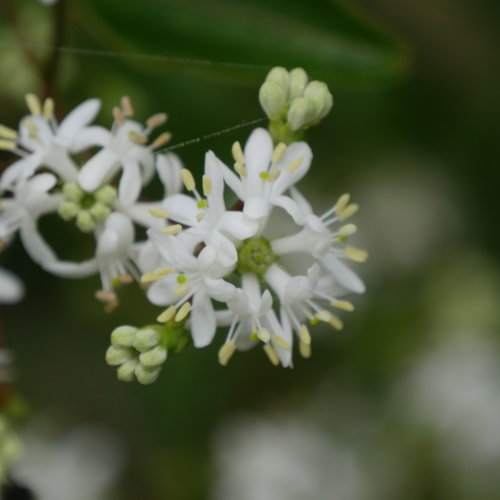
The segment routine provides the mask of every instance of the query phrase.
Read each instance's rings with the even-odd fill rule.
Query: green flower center
[[[241,274],[249,272],[254,273],[260,276],[263,276],[272,263],[276,261],[278,257],[273,252],[270,244],[268,240],[264,238],[251,238],[253,239],[246,240],[243,245],[238,251],[238,261],[237,272]]]

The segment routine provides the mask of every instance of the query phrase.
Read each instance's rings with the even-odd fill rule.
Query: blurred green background
[[[145,325],[158,313],[133,286],[120,291],[122,307],[107,316],[93,296],[99,278],[74,281],[57,279],[40,271],[16,242],[2,256],[2,265],[15,271],[27,284],[27,297],[21,304],[1,310],[9,347],[16,351],[17,386],[34,413],[57,422],[58,433],[88,422],[111,429],[123,445],[127,465],[106,498],[195,500],[368,499],[500,499],[500,409],[499,302],[500,298],[498,209],[500,85],[499,1],[291,0],[144,0],[140,2],[109,0],[62,0],[50,7],[33,0],[2,0],[0,7],[0,121],[14,128],[25,111],[23,94],[33,91],[54,96],[60,116],[88,97],[99,97],[103,104],[98,123],[111,125],[111,110],[123,94],[132,97],[139,119],[166,110],[174,146],[201,136],[201,141],[175,150],[188,168],[200,174],[207,149],[228,161],[233,140],[245,141],[251,126],[203,139],[205,135],[264,117],[257,100],[258,88],[271,66],[304,67],[313,79],[326,80],[336,100],[331,114],[308,137],[314,153],[313,167],[301,188],[314,200],[318,212],[329,207],[346,190],[360,204],[358,244],[371,252],[368,263],[357,269],[368,285],[366,295],[354,299],[358,310],[347,318],[343,332],[318,332],[310,361],[297,358],[294,370],[275,369],[258,350],[237,354],[226,369],[217,365],[217,345],[169,359],[158,381],[150,387],[121,383],[103,360],[111,329],[120,324]],[[74,231],[61,242],[59,226],[48,223],[46,228],[59,250],[69,256],[91,248]],[[3,153],[0,159],[6,165],[12,158]]]

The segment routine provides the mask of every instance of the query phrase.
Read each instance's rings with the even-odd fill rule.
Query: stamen
[[[277,169],[274,169],[270,172],[269,177],[268,179],[270,183],[280,177],[281,173],[281,171]]]
[[[125,116],[130,117],[134,115],[134,109],[131,101],[129,97],[124,95],[121,99],[121,103]]]
[[[169,235],[173,235],[178,233],[182,231],[182,226],[179,224],[173,224],[161,229],[161,232],[164,234]]]
[[[299,336],[301,343],[305,344],[310,345],[311,341],[311,337],[308,329],[306,325],[302,324],[299,329]]]
[[[0,139],[0,150],[12,151],[13,150],[16,148],[16,143],[8,140],[4,140]]]
[[[341,212],[337,211],[339,218],[340,222],[350,217],[358,211],[359,207],[359,205],[353,203],[344,208]]]
[[[275,148],[272,155],[271,160],[274,163],[278,162],[282,157],[287,148],[286,144],[282,142],[280,142]]]
[[[344,300],[335,300],[331,302],[332,307],[350,312],[354,311],[354,306],[351,302]]]
[[[27,119],[23,121],[23,125],[25,126],[28,131],[30,136],[32,137],[36,137],[38,133],[38,128],[34,122],[30,119]]]
[[[332,314],[330,319],[328,322],[332,327],[338,330],[340,330],[344,327],[343,323],[340,318],[335,315]]]
[[[311,356],[311,348],[310,344],[307,344],[303,342],[300,342],[299,345],[299,351],[302,357],[306,359],[310,358]]]
[[[153,115],[147,119],[146,124],[148,128],[156,128],[162,125],[167,121],[168,115],[165,113],[158,113]]]
[[[223,345],[219,351],[218,357],[219,361],[222,366],[226,366],[233,355],[236,349],[236,345],[234,340],[232,339],[230,340],[229,340]]]
[[[286,340],[281,337],[277,335],[273,335],[272,338],[273,342],[283,349],[288,350],[290,349],[290,345],[289,344]]]
[[[6,126],[0,124],[0,138],[12,140],[16,140],[18,136],[18,132]]]
[[[154,206],[150,206],[148,210],[150,214],[154,217],[163,219],[167,219],[170,217],[171,213],[159,207]]]
[[[271,363],[276,367],[279,363],[279,359],[276,352],[272,346],[271,344],[264,344],[263,348],[269,359]]]
[[[177,297],[181,297],[189,293],[191,289],[187,283],[182,283],[178,285],[173,289],[173,294]]]
[[[52,119],[54,115],[54,110],[55,106],[54,101],[52,98],[48,97],[44,102],[43,107],[43,114],[44,118],[48,121]]]
[[[185,319],[187,315],[188,315],[191,308],[191,304],[189,302],[185,302],[178,311],[174,318],[176,322],[180,322]]]
[[[349,246],[345,248],[344,253],[345,257],[355,262],[357,262],[362,263],[366,261],[368,257],[368,252],[365,251],[354,247]]]
[[[134,280],[134,278],[129,274],[125,274],[123,275],[118,277],[119,282],[122,284],[129,284],[133,282]]]
[[[245,167],[242,163],[237,162],[234,164],[234,168],[237,173],[242,177],[246,177],[247,175],[247,171]]]
[[[148,138],[138,133],[137,131],[131,130],[128,135],[129,135],[129,139],[138,144],[146,144],[148,140]]]
[[[345,225],[340,227],[338,233],[340,237],[346,237],[356,233],[358,227],[354,224],[347,224]]]
[[[209,176],[205,175],[204,174],[202,180],[203,188],[203,192],[206,197],[207,197],[211,194],[212,190],[212,181]]]
[[[160,279],[174,271],[173,270],[172,268],[161,268],[150,272],[144,273],[141,277],[141,283],[148,283],[160,280]]]
[[[26,94],[25,98],[27,106],[32,115],[36,116],[40,116],[42,113],[42,108],[40,100],[36,95],[29,93],[30,94]]]
[[[191,172],[187,169],[183,168],[180,172],[182,180],[185,186],[187,191],[194,191],[196,187],[195,181]]]
[[[301,157],[292,162],[291,164],[286,167],[287,172],[292,173],[296,171],[301,165],[303,162],[303,158]]]
[[[125,122],[125,118],[122,111],[119,107],[115,106],[112,110],[112,114],[115,121],[117,123],[122,126]]]
[[[271,335],[268,329],[266,328],[262,328],[258,329],[256,333],[257,333],[258,337],[262,342],[267,343],[270,341],[271,337]]]
[[[238,164],[244,165],[245,161],[245,158],[240,144],[237,140],[232,146],[232,155],[236,163],[240,163]]]
[[[110,290],[99,290],[95,292],[95,297],[100,301],[104,303],[115,302],[117,302],[117,297],[116,293]]]
[[[315,315],[317,319],[324,322],[328,322],[331,320],[332,314],[327,310],[321,310]]]
[[[169,321],[173,318],[177,311],[178,310],[174,307],[176,306],[171,305],[157,317],[157,321],[161,323],[165,323]]]
[[[342,195],[341,195],[336,203],[334,208],[336,213],[340,214],[348,204],[350,199],[350,194],[346,193]]]
[[[163,146],[171,140],[172,136],[173,135],[169,132],[164,132],[166,133],[163,133],[155,139],[151,145],[152,148],[155,149]]]
[[[153,271],[154,274],[162,277],[170,274],[175,270],[171,267],[165,267],[163,268],[159,268]]]

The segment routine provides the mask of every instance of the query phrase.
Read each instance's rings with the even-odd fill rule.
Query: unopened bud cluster
[[[260,103],[270,120],[269,130],[274,139],[275,143],[282,142],[289,143],[301,139],[304,131],[308,128],[319,123],[329,112],[333,105],[333,98],[326,84],[320,81],[309,81],[308,74],[300,67],[289,71],[282,67],[275,67],[269,73],[259,92]]]
[[[159,376],[162,366],[166,361],[169,349],[174,354],[181,351],[187,345],[189,335],[182,325],[173,321],[168,324],[147,326],[139,329],[132,326],[124,325],[117,328],[111,333],[111,344],[106,353],[106,360],[109,365],[117,367],[117,375],[120,380],[130,382],[135,379],[140,383],[145,385],[153,383]]]

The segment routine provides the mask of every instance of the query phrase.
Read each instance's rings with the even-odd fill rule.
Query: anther
[[[130,140],[138,144],[146,144],[148,140],[147,136],[142,135],[137,132],[133,130],[131,130],[128,135],[129,135]]]
[[[171,140],[172,134],[169,132],[165,132],[160,135],[155,139],[151,145],[153,149],[155,149],[163,146]]]
[[[29,93],[30,94],[26,94],[25,98],[27,106],[32,115],[36,116],[40,116],[42,113],[42,108],[40,100],[36,95]]]
[[[16,143],[11,141],[7,140],[0,139],[0,150],[12,151],[13,150],[16,148]]]
[[[52,119],[54,115],[54,107],[55,109],[54,101],[52,98],[48,97],[44,102],[43,107],[43,115],[44,117],[47,121]]]
[[[237,173],[242,177],[246,177],[247,175],[247,171],[245,167],[242,163],[238,162],[237,161],[234,165],[234,168]]]
[[[257,332],[258,337],[262,342],[267,343],[270,341],[271,337],[271,335],[268,329],[266,328],[260,328],[262,329],[258,329]]]
[[[299,329],[299,336],[301,343],[303,343],[309,345],[311,342],[311,337],[308,329],[306,325],[302,324]]]
[[[337,212],[340,220],[342,221],[350,217],[358,211],[359,207],[358,205],[353,203],[354,204],[350,204],[341,211]]]
[[[226,366],[229,361],[233,355],[236,349],[236,345],[234,340],[232,339],[230,340],[229,340],[225,343],[223,345],[219,351],[218,356],[219,362],[222,366]]]
[[[129,97],[124,95],[121,99],[121,103],[125,116],[130,117],[134,115],[134,109],[131,101]]]
[[[191,306],[189,302],[185,302],[178,311],[174,318],[176,322],[180,322],[185,319],[187,315],[188,315],[191,308]]]
[[[203,192],[205,196],[209,196],[211,194],[212,190],[212,181],[209,176],[205,175],[203,175],[202,182],[203,188]]]
[[[311,348],[310,344],[307,344],[303,342],[300,342],[299,345],[299,351],[302,357],[306,359],[310,358],[311,356]]]
[[[112,114],[115,121],[117,123],[122,126],[125,122],[125,118],[122,111],[119,107],[115,106],[112,110]]]
[[[95,292],[95,297],[100,301],[104,303],[118,302],[117,301],[117,297],[116,293],[110,290],[99,290]]]
[[[346,194],[341,195],[338,200],[334,207],[337,214],[340,214],[348,204],[350,199],[350,195],[348,193],[344,193]]]
[[[340,330],[344,327],[343,323],[340,318],[335,315],[332,314],[329,321],[328,322],[332,327],[338,330]]]
[[[290,345],[289,344],[286,340],[281,337],[277,335],[273,335],[272,337],[272,341],[277,345],[283,349],[285,350],[289,350],[290,349]]]
[[[168,211],[156,206],[150,206],[148,210],[150,214],[154,217],[162,219],[167,219],[172,215]]]
[[[366,261],[368,257],[368,253],[366,251],[353,247],[349,246],[345,248],[344,253],[345,257],[355,262],[357,262],[362,263]]]
[[[174,225],[165,226],[167,227],[161,229],[161,232],[164,234],[169,235],[173,235],[178,233],[182,231],[182,226],[179,224],[172,224]]]
[[[275,148],[272,155],[271,160],[274,163],[278,162],[282,157],[287,147],[285,143],[281,142],[275,147]]]
[[[332,307],[350,312],[354,311],[354,306],[351,302],[344,300],[335,300],[331,302]]]
[[[176,306],[171,305],[157,317],[157,321],[161,323],[165,323],[171,320],[175,315],[177,311],[178,310],[174,307]]]
[[[339,236],[342,237],[346,237],[356,233],[358,227],[354,224],[347,224],[345,225],[340,227],[338,231]]]
[[[191,289],[187,283],[181,283],[176,286],[173,290],[173,294],[177,297],[181,297],[189,293]]]
[[[291,164],[286,167],[287,172],[292,173],[296,171],[301,165],[303,162],[303,158],[301,157],[292,162]]]
[[[18,132],[6,126],[2,125],[0,125],[0,137],[4,139],[12,140],[16,140],[18,136]]]
[[[272,346],[272,345],[267,343],[263,347],[263,348],[269,359],[271,363],[276,367],[279,363],[279,359],[276,352]]]
[[[237,163],[244,165],[245,161],[245,158],[240,144],[237,140],[232,146],[232,154],[235,161]]]
[[[187,169],[183,168],[180,172],[182,180],[186,188],[186,190],[190,191],[194,191],[196,187],[195,181],[191,172]]]
[[[166,113],[157,113],[148,118],[146,122],[147,127],[152,129],[158,127],[162,125],[166,122],[168,117]]]

